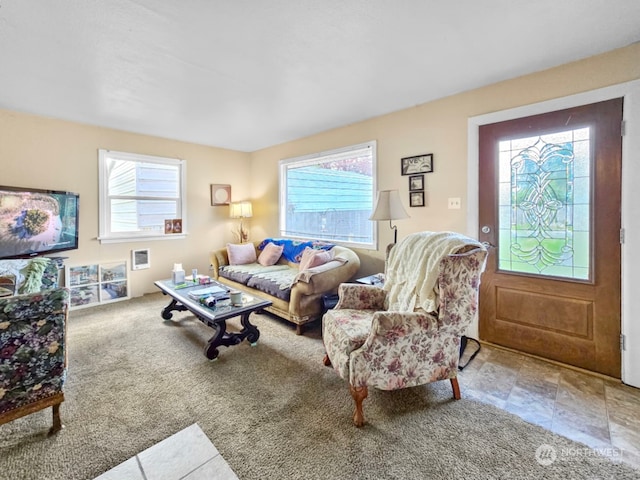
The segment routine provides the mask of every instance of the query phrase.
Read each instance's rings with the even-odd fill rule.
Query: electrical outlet
[[[461,207],[461,199],[458,197],[454,197],[456,198],[449,198],[448,201],[448,209],[460,209]]]

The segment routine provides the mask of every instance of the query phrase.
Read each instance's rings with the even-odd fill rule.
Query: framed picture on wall
[[[415,192],[410,192],[410,207],[423,207],[425,206],[425,202],[424,191],[417,191]]]
[[[407,157],[401,159],[401,175],[409,175],[433,172],[433,154],[424,154],[422,155]]]
[[[211,204],[213,206],[229,205],[231,198],[231,185],[227,184],[210,184]]]
[[[409,190],[412,191],[419,191],[424,190],[424,175],[413,175],[409,177]]]

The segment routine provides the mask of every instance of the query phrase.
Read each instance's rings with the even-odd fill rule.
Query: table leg
[[[183,305],[173,298],[172,301],[162,310],[161,315],[164,320],[168,320],[172,318],[172,311],[185,311],[189,310]]]
[[[250,311],[241,315],[241,323],[244,329],[239,333],[244,337],[242,338],[247,338],[248,342],[253,346],[256,345],[260,335],[260,333],[258,329],[255,325],[251,324],[249,320],[250,316]]]
[[[260,334],[258,328],[249,322],[250,312],[241,314],[241,322],[243,329],[239,332],[226,332],[226,320],[215,321],[215,325],[211,325],[215,329],[215,333],[208,341],[204,351],[206,357],[211,360],[215,360],[219,353],[218,346],[231,346],[240,344],[245,337],[253,347],[255,346]]]
[[[222,320],[224,321],[217,322],[213,328],[215,329],[215,333],[208,341],[204,349],[204,353],[206,357],[210,360],[216,360],[218,356],[219,352],[217,347],[223,343],[223,338],[226,332],[226,321]]]

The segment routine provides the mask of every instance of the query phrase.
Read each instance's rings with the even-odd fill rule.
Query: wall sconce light
[[[401,201],[397,190],[383,190],[378,192],[374,211],[369,219],[374,221],[389,220],[390,228],[394,230],[394,244],[397,243],[397,226],[391,224],[393,220],[408,218],[410,217],[404,208]]]
[[[252,207],[251,202],[247,201],[240,202],[234,202],[230,204],[230,218],[240,218],[240,223],[238,231],[238,235],[240,243],[244,243],[248,241],[248,231],[244,229],[243,224],[243,219],[252,217]]]

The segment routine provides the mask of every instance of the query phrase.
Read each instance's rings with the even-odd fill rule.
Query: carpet
[[[508,412],[464,397],[465,382],[461,381],[463,400],[453,401],[449,381],[392,392],[371,390],[363,406],[368,424],[361,430],[351,424],[353,405],[346,383],[322,363],[323,351],[319,325],[311,326],[304,336],[296,336],[292,325],[269,315],[252,315],[262,334],[256,348],[245,342],[232,348],[222,348],[218,361],[208,362],[201,349],[213,332],[187,312],[174,312],[174,321],[163,322],[159,313],[168,302],[165,296],[153,294],[129,300],[71,312],[68,330],[69,373],[61,412],[65,428],[56,437],[45,436],[52,418],[48,409],[0,426],[0,479],[91,479],[195,422],[199,425],[241,479],[441,479],[473,478],[486,479],[640,478],[640,471],[603,457],[560,455],[564,451],[582,449],[581,445],[526,422]],[[547,444],[547,455],[536,461],[536,450]],[[551,446],[558,455],[556,461],[545,463]],[[239,322],[229,322],[239,329]]]

